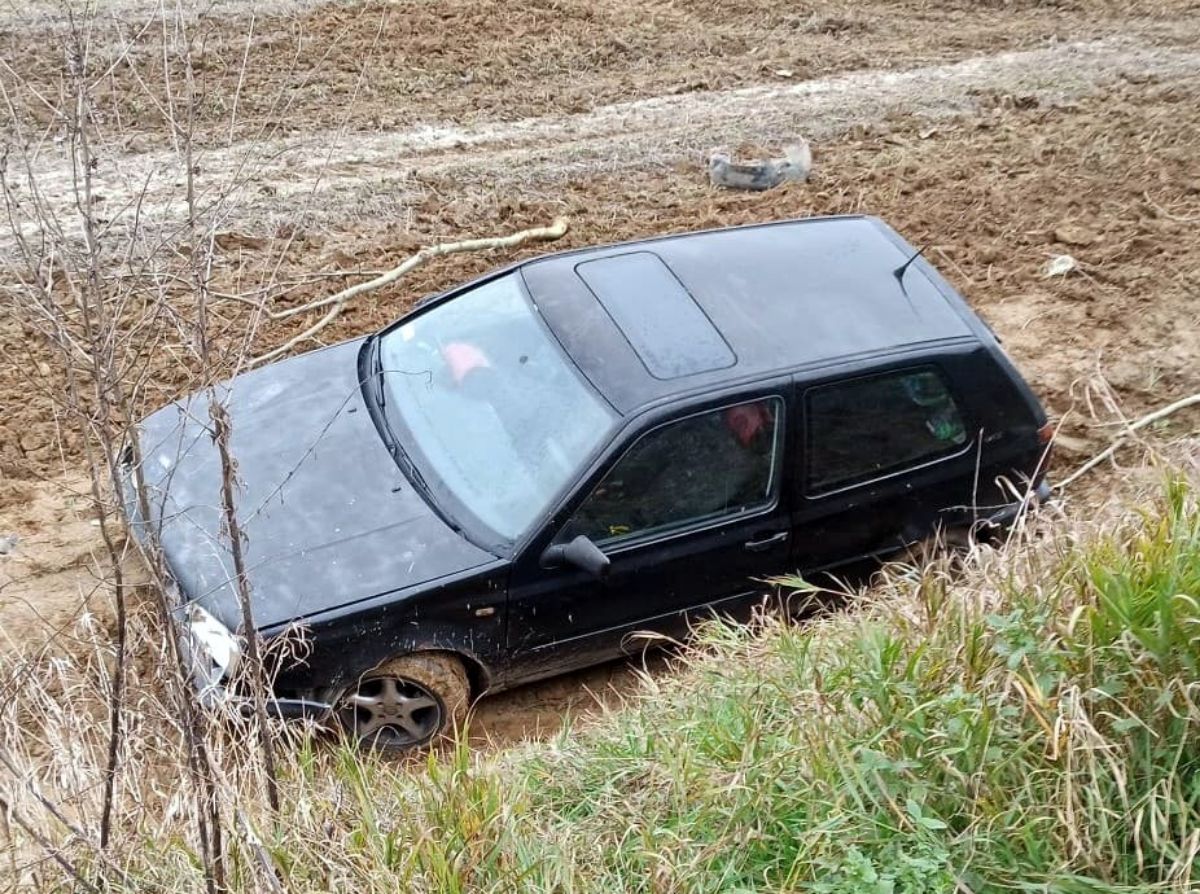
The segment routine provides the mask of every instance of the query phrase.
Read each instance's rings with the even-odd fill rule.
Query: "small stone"
[[[266,247],[268,241],[264,238],[252,236],[243,233],[233,232],[223,232],[215,234],[214,241],[217,247],[225,251],[234,251],[238,250],[257,251]]]
[[[1044,277],[1048,277],[1064,276],[1078,268],[1078,262],[1072,256],[1064,254],[1053,257],[1044,267],[1042,272]]]
[[[0,536],[0,556],[5,556],[14,552],[19,542],[18,534],[10,533]]]
[[[1082,247],[1091,245],[1098,241],[1098,235],[1085,228],[1073,225],[1064,225],[1055,229],[1053,233],[1054,240],[1062,244]]]

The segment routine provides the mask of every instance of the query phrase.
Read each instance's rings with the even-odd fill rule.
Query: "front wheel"
[[[422,746],[462,725],[469,704],[469,687],[464,667],[455,656],[438,653],[420,653],[391,659],[361,676],[356,685],[341,696],[336,707],[336,715],[343,729],[356,740],[360,747],[385,751],[402,751]]]

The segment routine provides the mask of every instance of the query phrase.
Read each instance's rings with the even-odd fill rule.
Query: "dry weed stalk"
[[[77,431],[90,475],[90,499],[103,543],[98,590],[112,595],[116,619],[111,639],[100,629],[76,642],[63,630],[33,656],[0,656],[10,699],[0,717],[0,742],[18,746],[0,767],[10,778],[6,829],[39,849],[77,886],[89,890],[124,881],[122,847],[139,846],[137,835],[148,821],[167,837],[178,837],[180,819],[190,824],[206,888],[212,894],[229,887],[235,850],[255,856],[249,867],[256,887],[282,891],[278,870],[254,826],[261,804],[245,792],[258,788],[274,821],[280,806],[274,737],[265,706],[269,688],[254,619],[239,526],[237,465],[230,443],[235,420],[218,385],[233,372],[285,352],[318,332],[354,298],[399,280],[404,274],[442,255],[507,248],[564,235],[566,221],[505,236],[431,245],[390,271],[313,272],[304,280],[371,275],[372,279],[302,307],[275,313],[269,303],[281,292],[277,266],[255,295],[219,294],[210,286],[217,257],[216,236],[237,212],[237,201],[256,172],[253,140],[234,176],[217,183],[198,184],[197,110],[206,100],[193,51],[204,42],[197,23],[179,7],[160,7],[136,34],[162,33],[162,102],[137,75],[167,129],[175,151],[187,220],[182,228],[144,214],[140,200],[101,220],[94,175],[122,134],[101,123],[94,93],[103,80],[92,57],[96,13],[89,5],[79,15],[64,1],[65,100],[52,111],[75,174],[69,214],[47,196],[39,176],[45,144],[20,111],[21,81],[0,80],[0,109],[7,113],[14,139],[0,148],[0,193],[14,250],[0,261],[5,300],[33,338],[51,348],[54,370],[65,386],[53,398],[56,413]],[[149,404],[158,405],[147,355],[184,346],[195,371],[186,389],[204,395],[221,470],[222,544],[232,556],[247,646],[244,685],[254,707],[255,742],[219,723],[195,698],[188,661],[172,616],[177,606],[156,529],[146,524],[144,540],[124,536],[132,520],[162,517],[142,479],[140,444],[129,435]],[[322,323],[261,357],[251,357],[259,320],[283,319],[311,310],[325,310]],[[214,336],[213,300],[227,298],[257,306],[258,314],[230,348]],[[134,596],[141,585],[128,578],[124,560],[139,553],[149,574],[151,619]],[[104,696],[107,726],[101,746],[95,721],[71,700],[89,698],[97,688]],[[161,790],[143,776],[157,774],[151,754],[175,769],[170,748],[179,748],[179,767]],[[134,66],[129,41],[107,66]],[[134,506],[122,501],[123,475],[133,475]],[[151,666],[153,690],[132,670]],[[251,47],[248,35],[239,84],[243,81]],[[46,659],[56,650],[68,655],[56,664]],[[39,772],[54,782],[48,786],[34,784]],[[236,124],[236,103],[228,124],[231,140]],[[13,368],[35,366],[12,356]],[[64,746],[38,758],[40,748]]]

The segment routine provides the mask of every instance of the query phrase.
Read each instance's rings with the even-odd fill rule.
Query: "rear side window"
[[[959,452],[967,443],[966,427],[943,374],[932,367],[905,370],[815,387],[806,392],[807,442],[807,493],[820,494],[910,468]]]

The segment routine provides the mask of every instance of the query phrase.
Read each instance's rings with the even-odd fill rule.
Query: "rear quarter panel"
[[[1019,487],[1036,478],[1042,457],[1036,434],[1042,420],[1027,400],[1021,386],[996,359],[989,345],[967,339],[950,344],[930,345],[831,369],[796,376],[796,424],[801,427],[792,440],[797,445],[793,527],[798,532],[793,559],[803,572],[833,567],[862,557],[887,553],[924,537],[941,526],[959,528],[990,515],[997,506],[1014,502],[1014,492],[1004,481]],[[810,493],[805,482],[808,444],[806,393],[812,387],[893,371],[933,365],[944,374],[967,428],[968,441],[958,453],[825,494]]]

